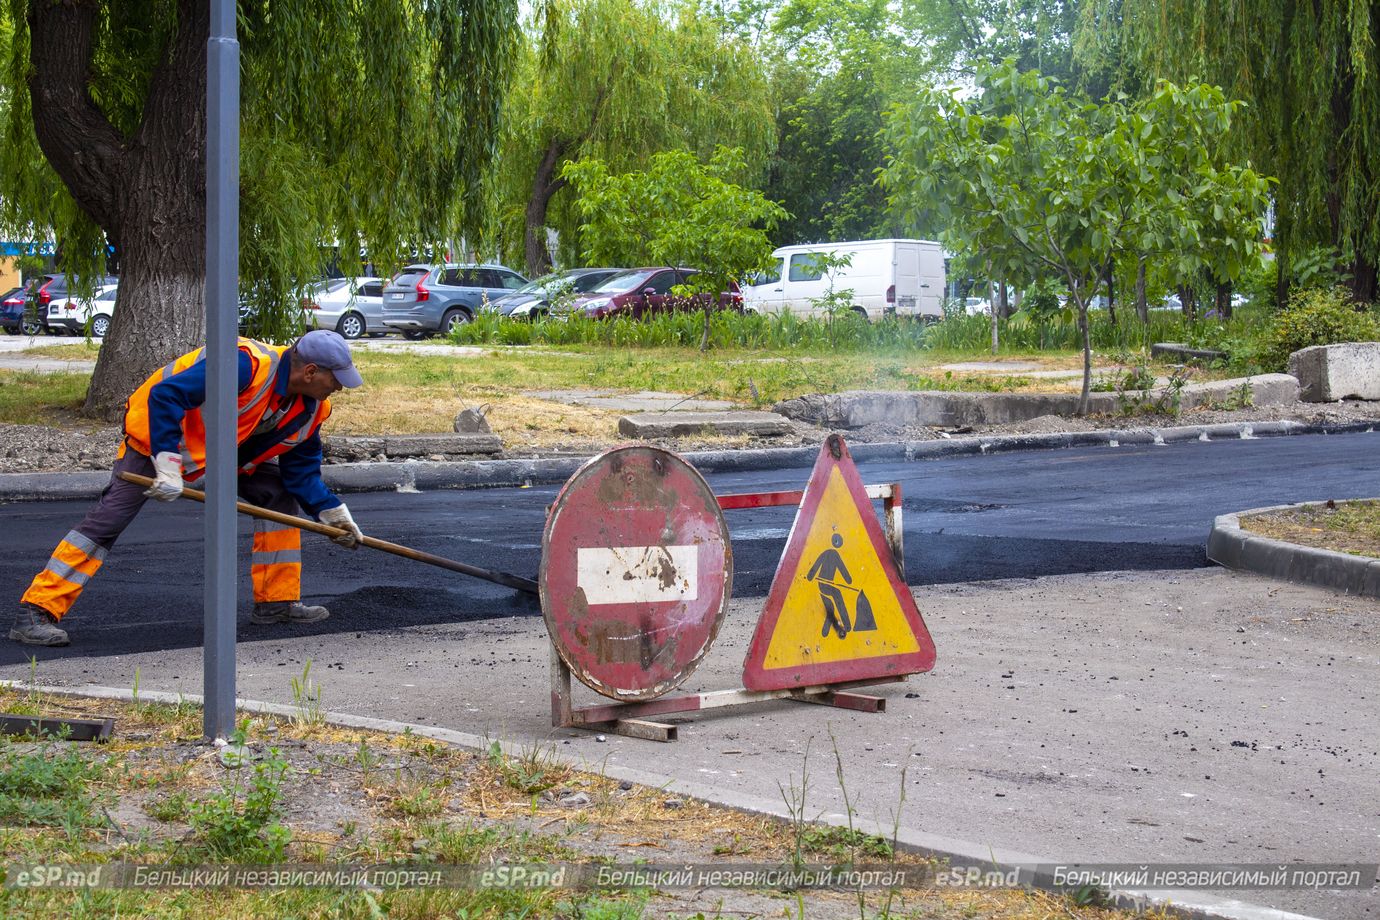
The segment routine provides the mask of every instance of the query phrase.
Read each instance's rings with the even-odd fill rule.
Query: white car
[[[303,303],[308,323],[316,328],[333,329],[346,339],[353,340],[365,335],[384,335],[394,330],[382,323],[383,302],[382,297],[383,279],[375,277],[362,277],[354,279],[337,278],[315,284],[309,296]]]
[[[70,291],[67,298],[55,299],[48,304],[47,326],[51,329],[62,330],[71,335],[79,336],[88,334],[94,338],[103,339],[108,332],[116,303],[118,284],[108,284],[97,287],[89,299],[71,299],[74,295]]]

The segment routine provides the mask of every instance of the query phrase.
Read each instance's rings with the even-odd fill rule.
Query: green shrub
[[[1358,309],[1345,290],[1340,288],[1299,290],[1291,297],[1287,307],[1275,316],[1269,330],[1260,345],[1259,364],[1266,372],[1281,372],[1286,370],[1289,355],[1293,352],[1310,346],[1380,340],[1380,324],[1373,313]]]
[[[292,832],[277,820],[278,803],[288,764],[276,748],[271,748],[263,759],[250,765],[242,764],[231,771],[231,777],[223,790],[187,807],[187,816],[201,849],[213,860],[270,863],[284,860]],[[247,730],[247,719],[232,736],[231,743],[242,750]],[[245,773],[251,773],[246,782]]]

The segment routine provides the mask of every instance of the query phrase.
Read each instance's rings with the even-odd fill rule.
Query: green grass
[[[89,375],[76,373],[47,374],[0,370],[0,422],[15,424],[52,424],[54,419],[74,412],[82,407],[89,381]]]

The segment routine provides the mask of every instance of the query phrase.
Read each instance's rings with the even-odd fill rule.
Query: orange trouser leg
[[[298,529],[256,519],[252,541],[251,573],[255,603],[269,602],[296,601],[300,599],[301,556],[300,551],[300,533]]]
[[[108,551],[74,530],[69,532],[57,546],[46,566],[34,579],[22,597],[22,602],[42,608],[60,620],[71,608],[89,580],[100,568]]]

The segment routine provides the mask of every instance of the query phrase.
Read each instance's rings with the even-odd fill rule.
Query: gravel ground
[[[1345,424],[1366,421],[1380,422],[1380,402],[1345,401],[1331,404],[1296,403],[1291,405],[1227,410],[1204,410],[1185,412],[1176,418],[1168,415],[1100,416],[1082,419],[1045,416],[1020,423],[962,429],[876,425],[845,432],[850,441],[861,443],[928,440],[960,434],[1028,434],[1224,423],[1291,420],[1312,424]],[[109,469],[119,442],[119,430],[116,426],[67,428],[25,425],[0,425],[0,473]],[[704,449],[744,449],[821,443],[829,431],[796,421],[793,434],[773,439],[735,438],[688,438],[659,440],[648,442],[677,451]],[[592,455],[616,443],[574,438],[560,449],[518,449],[506,451],[505,458],[520,458]]]

